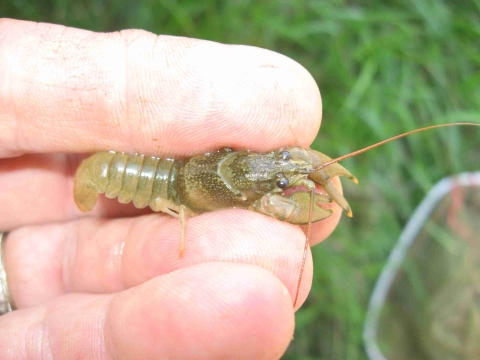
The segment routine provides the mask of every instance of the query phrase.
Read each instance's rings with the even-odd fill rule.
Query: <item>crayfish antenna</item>
[[[306,261],[307,254],[308,250],[311,231],[312,218],[314,202],[315,190],[315,185],[313,185],[310,194],[309,213],[308,220],[306,237],[303,254],[300,272],[297,285],[296,293],[293,306],[295,308],[298,298],[302,279]]]
[[[476,126],[480,127],[480,124],[474,123],[464,123],[456,123],[436,125],[426,127],[410,131],[390,138],[364,148],[328,161],[317,167],[312,170],[315,171],[322,169],[326,167],[344,160],[358,155],[385,144],[412,134],[425,131],[444,127],[459,126]]]

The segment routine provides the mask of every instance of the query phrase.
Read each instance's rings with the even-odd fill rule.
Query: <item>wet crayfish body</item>
[[[309,214],[310,195],[305,189],[313,193],[316,184],[322,185],[328,195],[314,194],[314,202],[321,203],[336,201],[350,215],[350,209],[346,201],[329,182],[330,178],[337,175],[346,176],[355,181],[354,177],[338,163],[316,172],[315,167],[331,159],[316,151],[299,147],[289,147],[263,154],[249,151],[233,151],[229,148],[181,160],[163,159],[136,154],[128,154],[120,152],[99,152],[84,160],[77,171],[75,178],[74,198],[77,205],[83,212],[92,210],[98,198],[98,193],[104,193],[109,198],[118,197],[119,203],[128,203],[132,201],[137,208],[149,207],[154,211],[167,213],[172,215],[189,217],[206,212],[230,208],[241,208],[255,211],[296,224],[308,223],[310,214],[312,223],[330,216],[331,210],[325,210],[318,206],[313,207],[313,213]],[[285,190],[297,186],[304,190],[285,196]]]

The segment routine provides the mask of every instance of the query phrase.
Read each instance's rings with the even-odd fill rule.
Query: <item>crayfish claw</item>
[[[309,220],[310,192],[295,192],[288,198],[278,194],[268,194],[256,201],[252,209],[253,210],[275,218],[284,221],[294,224],[307,224]],[[332,215],[333,211],[324,209],[316,205],[319,203],[328,203],[332,201],[329,198],[320,194],[315,193],[314,198],[314,206],[311,221],[314,222],[322,220]]]
[[[352,174],[344,167],[337,163],[329,166],[324,169],[323,169],[327,176],[329,178],[337,176],[341,176],[345,177],[356,184],[358,184],[358,179]]]
[[[320,169],[309,175],[309,178],[313,180],[316,183],[321,185],[329,179],[334,177],[339,176],[345,177],[356,184],[358,184],[358,179],[344,167],[337,163],[335,163]],[[314,150],[310,150],[310,155],[314,161],[315,164],[323,164],[328,162],[332,159],[324,154],[320,152]]]
[[[292,200],[296,203],[297,207],[296,211],[287,221],[294,224],[307,224],[309,219],[310,199],[310,193],[306,192],[296,192],[291,195],[290,198]],[[311,221],[314,222],[322,220],[332,215],[334,210],[327,210],[322,208],[317,205],[319,203],[330,203],[332,200],[329,198],[315,192],[314,199],[314,203],[312,217]]]
[[[339,191],[331,184],[330,179],[337,176],[342,176],[347,178],[356,184],[358,184],[357,178],[341,165],[337,163],[334,163],[327,166],[320,168],[308,175],[308,179],[312,180],[315,183],[322,186],[327,194],[341,207],[348,217],[353,217],[352,211],[347,201]],[[328,163],[331,159],[326,155],[314,150],[310,150],[310,155],[316,164],[323,164]]]
[[[353,215],[352,211],[350,206],[342,194],[340,194],[338,190],[328,181],[322,184],[322,185],[324,189],[327,193],[342,209],[346,214],[348,217],[352,217]]]

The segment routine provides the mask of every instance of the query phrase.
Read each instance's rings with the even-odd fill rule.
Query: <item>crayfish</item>
[[[150,207],[154,212],[164,212],[179,218],[181,223],[180,248],[180,257],[185,249],[184,243],[186,219],[201,213],[231,208],[251,210],[294,224],[308,224],[306,239],[294,305],[296,305],[308,250],[311,223],[327,218],[332,214],[332,210],[327,210],[318,205],[336,202],[348,216],[352,217],[352,212],[346,200],[330,182],[331,177],[342,176],[358,184],[357,179],[338,162],[402,137],[418,132],[441,127],[463,125],[480,126],[480,124],[464,123],[437,125],[415,130],[399,135],[338,158],[332,159],[320,152],[296,146],[284,147],[268,153],[260,153],[249,151],[234,151],[228,148],[180,160],[165,159],[137,154],[128,154],[121,152],[99,152],[84,160],[78,169],[75,177],[74,192],[74,200],[81,211],[92,211],[100,193],[104,193],[109,198],[118,197],[119,203],[128,203],[133,201],[135,207],[140,208]],[[317,184],[322,187],[326,194],[315,192]]]

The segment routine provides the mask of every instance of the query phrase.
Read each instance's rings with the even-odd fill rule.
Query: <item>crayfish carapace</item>
[[[348,216],[352,216],[352,212],[346,200],[330,182],[331,177],[344,176],[357,184],[357,179],[338,162],[402,137],[418,132],[441,127],[464,125],[480,126],[472,123],[457,123],[453,124],[437,125],[415,130],[391,138],[333,160],[327,156],[317,151],[296,146],[283,148],[267,153],[258,153],[250,151],[234,151],[228,148],[180,160],[164,159],[136,154],[128,154],[121,152],[99,152],[84,160],[76,172],[74,187],[74,200],[81,211],[92,211],[100,193],[104,193],[109,198],[118,197],[119,203],[128,203],[132,201],[137,208],[144,208],[148,206],[155,212],[164,212],[179,218],[181,222],[180,257],[184,249],[185,229],[186,219],[201,213],[231,208],[247,209],[295,224],[308,224],[306,240],[294,304],[296,305],[308,250],[311,223],[327,218],[332,214],[332,210],[325,210],[319,205],[335,201]],[[322,186],[326,194],[321,194],[315,191],[317,185]]]

